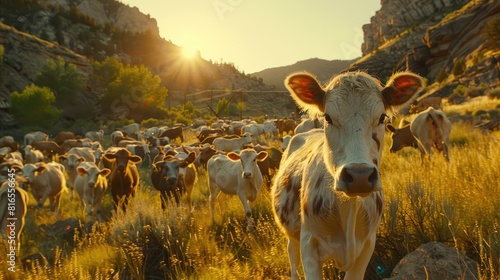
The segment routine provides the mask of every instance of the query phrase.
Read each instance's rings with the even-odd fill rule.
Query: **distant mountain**
[[[330,60],[332,61],[317,58],[307,59],[308,60],[299,61],[292,65],[278,67],[266,69],[255,73],[249,74],[262,79],[265,84],[272,85],[280,89],[284,89],[283,80],[290,74],[297,71],[306,71],[315,75],[322,82],[326,82],[334,75],[348,68],[355,60]]]

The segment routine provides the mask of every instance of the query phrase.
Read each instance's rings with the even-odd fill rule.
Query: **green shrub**
[[[144,127],[149,128],[154,126],[158,126],[159,122],[158,119],[153,118],[149,118],[149,119],[144,120],[141,122],[141,126]]]
[[[457,59],[456,61],[455,59],[453,70],[452,68],[452,73],[454,76],[458,76],[463,74],[464,72],[465,74],[466,66],[465,60],[461,59]]]
[[[458,85],[453,91],[453,93],[460,94],[458,95],[465,96],[465,92],[469,89],[466,86],[462,85]]]
[[[54,121],[58,119],[62,112],[62,110],[58,110],[53,107],[52,106],[56,99],[54,94],[48,87],[39,87],[33,84],[31,84],[24,89],[21,93],[17,92],[13,92],[10,97],[12,112],[19,125],[24,126],[40,126],[46,128],[50,126]]]

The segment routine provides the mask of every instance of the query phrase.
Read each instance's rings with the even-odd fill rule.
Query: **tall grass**
[[[0,279],[285,279],[290,275],[285,238],[276,225],[272,213],[269,189],[263,186],[257,200],[252,204],[255,232],[247,232],[245,215],[239,198],[221,194],[215,208],[215,223],[212,224],[208,208],[208,191],[206,171],[201,170],[193,192],[193,210],[189,212],[184,199],[181,206],[170,205],[165,211],[161,210],[159,194],[150,186],[148,169],[141,170],[142,182],[126,213],[115,213],[109,196],[103,201],[107,222],[83,229],[70,240],[60,240],[47,235],[38,226],[55,222],[56,218],[44,208],[37,219],[34,214],[35,206],[32,196],[23,239],[23,255],[38,251],[47,258],[47,266],[34,265],[24,271],[19,263],[16,274],[4,270],[0,275]],[[500,179],[500,134],[485,135],[466,124],[455,124],[451,137],[450,162],[446,162],[443,156],[436,154],[422,163],[418,151],[408,148],[395,154],[389,152],[390,138],[387,134],[381,169],[385,200],[384,216],[379,230],[376,249],[369,270],[371,280],[387,276],[401,258],[422,244],[432,240],[443,242],[462,251],[478,262],[480,279],[500,278],[500,247],[498,230],[500,211],[500,194],[497,190]],[[62,218],[75,217],[85,223],[86,216],[78,201],[65,194],[61,206]],[[342,274],[335,268],[333,261],[324,265],[324,274],[329,279],[341,279]],[[267,141],[268,146],[279,146],[279,141]]]

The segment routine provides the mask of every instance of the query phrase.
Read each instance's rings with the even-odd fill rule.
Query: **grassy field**
[[[16,273],[8,272],[3,262],[0,279],[230,279],[289,279],[289,268],[285,238],[276,225],[272,214],[269,188],[262,187],[257,200],[252,205],[256,228],[256,232],[247,232],[245,216],[240,202],[237,197],[221,195],[215,209],[215,225],[211,223],[208,207],[207,171],[200,171],[193,195],[194,210],[189,213],[185,203],[180,207],[172,206],[162,213],[159,195],[149,184],[149,168],[141,168],[142,181],[127,213],[114,214],[110,196],[106,196],[104,203],[106,222],[92,227],[67,239],[53,238],[42,224],[53,224],[57,219],[49,211],[47,206],[35,217],[35,203],[31,195],[27,224],[22,237],[22,256],[40,252],[47,258],[46,266],[34,265],[24,271],[18,263]],[[497,189],[500,181],[500,133],[484,134],[467,123],[455,123],[450,137],[451,147],[449,164],[438,153],[422,164],[418,150],[407,148],[395,154],[389,153],[390,138],[387,133],[381,169],[385,199],[384,216],[378,234],[377,245],[368,274],[371,279],[381,279],[373,268],[377,266],[386,272],[383,276],[387,276],[401,258],[421,245],[433,240],[443,242],[464,252],[479,263],[480,279],[500,279],[500,245],[499,241],[500,193]],[[61,204],[62,219],[73,217],[86,223],[86,215],[78,201],[64,194]],[[324,267],[326,279],[341,279],[342,275],[330,261]],[[270,146],[280,147],[279,141],[265,141]],[[466,112],[467,108],[454,107],[452,112]]]

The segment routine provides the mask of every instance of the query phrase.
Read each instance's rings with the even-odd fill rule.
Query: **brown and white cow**
[[[435,147],[438,151],[442,152],[446,160],[449,161],[449,137],[452,127],[451,123],[442,111],[429,107],[428,109],[418,114],[416,118],[411,122],[410,127],[411,132],[418,142],[418,147],[421,153],[422,158],[423,160],[426,154],[432,155],[432,151],[431,147]]]
[[[108,185],[106,178],[112,170],[105,168],[101,169],[93,162],[83,162],[78,165],[76,169],[79,175],[76,178],[74,182],[74,187],[81,200],[86,208],[86,210],[88,217],[88,221],[93,221],[93,214],[94,212],[97,216],[98,221],[102,221],[101,210],[101,203]]]
[[[414,105],[410,105],[409,113],[419,113],[425,110],[429,107],[432,107],[437,110],[441,110],[442,106],[442,99],[441,97],[437,97],[427,96],[420,100]]]
[[[363,72],[348,72],[336,76],[323,88],[312,75],[305,73],[297,73],[290,76],[284,82],[297,104],[312,117],[323,115],[325,119],[325,128],[312,130],[293,137],[284,155],[272,188],[272,202],[276,220],[288,238],[288,251],[291,267],[291,279],[298,279],[297,270],[302,262],[306,279],[322,279],[322,264],[327,260],[333,258],[340,269],[346,272],[344,279],[363,279],[368,264],[375,247],[376,233],[379,226],[383,210],[383,201],[382,188],[379,172],[387,115],[405,105],[423,88],[423,82],[420,76],[405,72],[393,75],[384,88],[378,80]]]
[[[265,151],[258,153],[253,149],[244,149],[239,154],[231,152],[226,155],[216,155],[209,160],[207,165],[208,175],[208,180],[210,191],[209,201],[212,220],[214,223],[214,214],[213,210],[215,202],[221,191],[226,194],[238,196],[243,205],[247,220],[248,230],[253,231],[253,227],[251,219],[252,212],[248,201],[252,202],[256,199],[263,182],[263,178],[256,161],[262,161],[268,156]]]
[[[140,163],[141,159],[139,156],[133,155],[125,148],[113,148],[112,150],[106,151],[102,159],[104,167],[110,166],[111,172],[109,176],[109,185],[116,210],[119,204],[124,212],[131,196],[134,196],[137,187],[139,183],[139,175],[138,170],[135,164]]]

